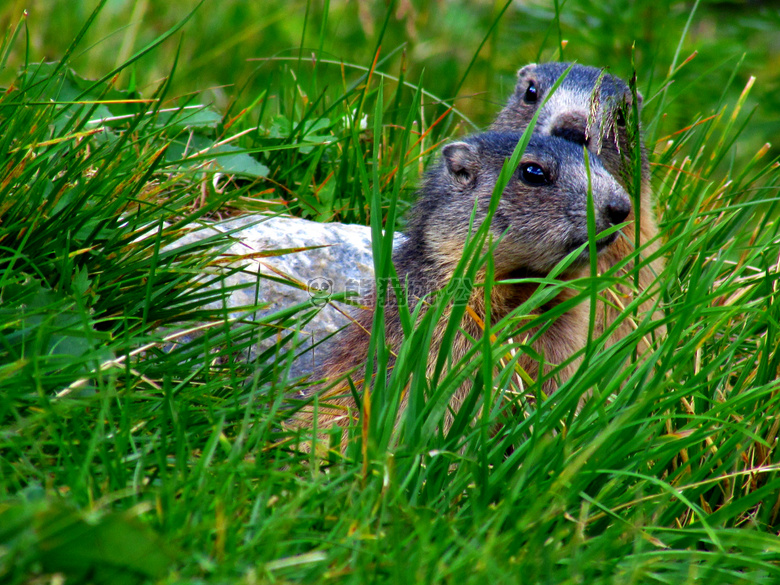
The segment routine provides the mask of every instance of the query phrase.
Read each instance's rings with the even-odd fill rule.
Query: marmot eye
[[[534,81],[530,81],[524,95],[524,100],[528,103],[533,103],[537,102],[538,98],[538,92],[536,87]]]
[[[529,185],[536,186],[546,185],[551,182],[548,176],[542,168],[542,167],[535,163],[525,163],[520,166],[520,175],[523,181]]]

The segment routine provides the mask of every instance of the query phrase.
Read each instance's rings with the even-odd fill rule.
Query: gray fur
[[[587,146],[591,153],[601,157],[605,168],[627,188],[632,182],[632,159],[638,135],[632,129],[631,119],[633,97],[630,88],[624,81],[597,68],[575,65],[541,110],[533,133],[562,137]],[[524,131],[534,114],[551,91],[553,85],[569,66],[569,63],[530,64],[520,69],[515,90],[492,126],[493,130],[512,131]],[[524,98],[530,83],[535,85],[537,91],[536,102],[529,102]],[[645,179],[649,172],[646,156],[642,149],[642,169]],[[638,106],[641,110],[642,96],[638,94]]]

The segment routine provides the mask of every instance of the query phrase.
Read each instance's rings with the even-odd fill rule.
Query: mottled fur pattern
[[[633,97],[627,83],[594,67],[575,65],[541,110],[534,130],[535,134],[558,136],[587,147],[589,152],[599,157],[607,171],[630,193],[633,187],[634,151],[638,135],[631,136],[631,122]],[[492,130],[509,131],[524,131],[554,84],[570,65],[567,63],[530,64],[519,70],[515,90],[492,126]],[[655,254],[658,248],[658,230],[654,213],[649,168],[646,152],[640,143],[641,154],[640,231],[640,242],[647,244],[642,254],[647,257]],[[633,210],[626,220],[632,222],[622,230],[624,235],[599,258],[598,270],[601,274],[632,253],[636,236]],[[663,269],[663,260],[659,258],[639,270],[639,290],[647,289]],[[599,333],[618,316],[619,311],[599,305],[597,321]],[[612,290],[618,297],[609,299],[625,306],[632,301],[632,290],[624,286],[615,286]],[[631,332],[632,324],[626,319],[611,338],[612,344]],[[651,310],[654,302],[648,301],[641,306],[643,314]],[[637,94],[640,109],[642,96]]]
[[[588,241],[587,218],[588,177],[582,146],[558,137],[533,136],[500,200],[489,229],[496,246],[493,255],[496,280],[525,276],[544,276],[571,252]],[[488,214],[488,208],[499,173],[518,142],[521,134],[491,132],[443,147],[441,160],[428,174],[409,221],[405,239],[392,257],[399,277],[418,296],[409,301],[413,306],[419,298],[442,287],[450,280],[463,252],[470,224],[479,226]],[[533,347],[552,365],[563,363],[586,344],[588,305],[583,302],[554,321]],[[632,209],[626,191],[606,170],[597,157],[591,157],[590,172],[597,233],[624,220]],[[356,365],[358,378],[365,363],[373,311],[360,311],[355,322],[341,338],[324,366],[323,377],[335,381]],[[345,384],[332,389],[320,404],[318,428],[349,423],[348,409],[355,416],[355,404]],[[491,291],[491,320],[498,321],[524,302],[536,290],[537,284],[497,284]],[[454,363],[470,349],[469,337],[478,339],[483,335],[479,322],[467,313],[461,324],[464,333],[457,334],[451,352]],[[386,341],[396,351],[404,338],[395,302],[385,304]],[[486,314],[482,288],[475,288],[468,305],[480,321]],[[571,279],[588,273],[586,249],[563,276]],[[429,374],[434,366],[447,316],[441,321],[430,347]],[[538,362],[529,356],[522,356],[518,364],[533,377],[538,376]],[[598,240],[597,247],[605,253],[616,243],[616,234]],[[453,396],[450,405],[456,412],[469,389],[463,387]],[[545,309],[570,297],[574,291],[563,291]],[[547,392],[555,390],[555,382],[550,378],[543,389]],[[311,423],[311,412],[303,413],[299,423]],[[561,374],[565,378],[577,364],[572,364]]]

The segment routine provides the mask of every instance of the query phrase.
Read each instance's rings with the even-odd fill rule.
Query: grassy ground
[[[773,583],[780,579],[780,405],[777,274],[780,252],[777,161],[766,139],[776,133],[776,12],[762,7],[732,12],[731,6],[581,1],[551,12],[542,3],[521,8],[475,3],[359,7],[354,3],[297,6],[307,17],[292,19],[290,4],[206,3],[184,23],[188,11],[175,3],[109,3],[97,12],[62,1],[34,7],[20,27],[21,7],[12,2],[0,10],[10,30],[0,48],[0,214],[0,578],[4,582],[264,582]],[[224,236],[175,250],[168,244],[211,218],[250,210],[285,211],[323,221],[337,219],[380,226],[402,216],[420,174],[442,141],[486,125],[511,87],[513,70],[525,62],[555,57],[561,38],[568,41],[562,55],[631,76],[632,51],[646,105],[643,114],[668,265],[651,292],[662,300],[662,323],[639,319],[635,334],[605,351],[602,338],[588,345],[580,372],[548,399],[531,385],[519,391],[511,356],[525,350],[517,330],[534,325],[518,314],[495,327],[468,358],[435,381],[417,377],[432,321],[423,322],[402,347],[392,378],[372,390],[372,416],[349,452],[322,460],[289,449],[294,437],[279,424],[289,416],[287,369],[293,356],[272,349],[248,363],[248,348],[303,321],[307,306],[261,321],[228,322],[225,310],[202,308],[230,292],[218,285],[231,270],[219,253],[229,244]],[[449,433],[439,431],[448,396],[465,376],[474,379],[474,391]],[[394,433],[395,402],[405,390],[411,403]],[[604,283],[585,279],[583,296],[600,293]],[[648,354],[636,359],[637,341],[650,340]],[[377,258],[387,258],[387,242],[377,241]],[[524,393],[537,393],[536,405],[522,404]],[[575,417],[576,405],[586,392],[592,397]],[[178,330],[198,327],[199,335],[180,336]],[[375,335],[380,368],[385,349]]]

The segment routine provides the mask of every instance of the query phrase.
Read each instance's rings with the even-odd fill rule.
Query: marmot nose
[[[622,223],[627,218],[631,211],[631,203],[626,197],[612,196],[606,206],[605,211],[607,217],[611,225]]]
[[[552,136],[555,136],[577,144],[587,146],[588,142],[584,130],[579,128],[563,126],[554,127],[551,132]]]
[[[553,123],[550,133],[552,135],[580,145],[588,146],[588,139],[586,135],[587,122],[587,118],[577,113],[567,113],[556,118]]]

